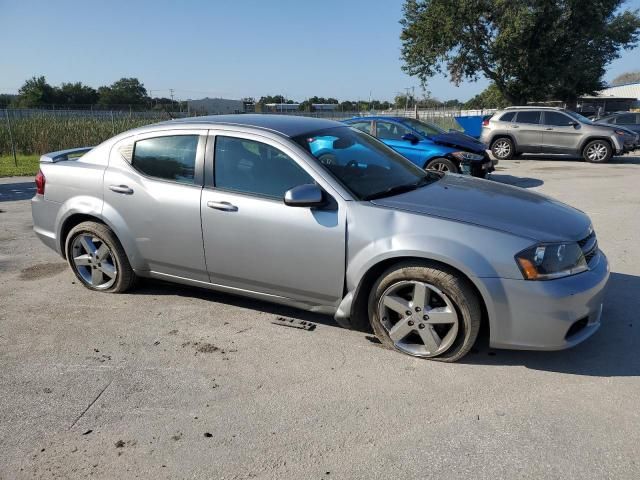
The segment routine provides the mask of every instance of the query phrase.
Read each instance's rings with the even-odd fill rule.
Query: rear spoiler
[[[76,148],[70,149],[47,153],[40,157],[40,163],[54,163],[68,160],[72,157],[77,157],[82,155],[88,152],[95,147],[83,147],[81,148]]]

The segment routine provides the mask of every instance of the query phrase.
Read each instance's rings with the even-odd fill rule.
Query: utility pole
[[[170,95],[172,104],[171,103],[172,109],[174,106],[174,90],[175,89],[171,88],[168,90],[170,91]]]

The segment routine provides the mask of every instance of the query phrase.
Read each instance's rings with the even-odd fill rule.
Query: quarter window
[[[499,120],[505,122],[509,122],[513,121],[515,114],[515,112],[507,112],[501,116]]]
[[[517,112],[516,123],[536,124],[540,124],[540,111],[522,111]]]
[[[224,136],[217,136],[215,145],[214,172],[214,181],[217,188],[267,197],[282,199],[287,190],[300,185],[314,183],[313,179],[293,160],[281,151],[269,145],[251,140]]]
[[[377,121],[377,132],[376,136],[381,139],[390,140],[401,140],[403,135],[411,133],[411,130],[403,126],[391,122],[381,121]]]
[[[188,184],[194,184],[194,178],[197,147],[199,139],[198,135],[178,135],[176,136],[166,136],[146,139],[138,141],[135,144],[131,162],[133,167],[145,175],[156,178]]]
[[[544,113],[545,117],[544,124],[552,126],[571,126],[575,120],[561,113],[549,111]]]

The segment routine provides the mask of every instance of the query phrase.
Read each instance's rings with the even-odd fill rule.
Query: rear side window
[[[196,153],[199,137],[195,135],[178,135],[152,138],[141,140],[135,143],[132,159],[132,164],[135,169],[148,176],[187,184],[193,184],[194,180]]]
[[[536,124],[540,124],[540,111],[522,111],[517,112],[516,123]]]
[[[556,126],[571,126],[574,121],[573,119],[559,112],[548,111],[544,113],[545,119],[544,121],[545,125]]]
[[[314,183],[314,181],[295,161],[279,150],[269,145],[252,140],[221,136],[216,136],[214,166],[214,179],[216,188],[273,198],[282,199],[287,190],[300,185]]]
[[[411,133],[411,130],[401,125],[395,123],[384,121],[378,121],[376,126],[377,132],[376,136],[381,139],[392,140],[402,140],[403,135]]]
[[[515,117],[515,112],[507,112],[500,117],[499,120],[505,122],[509,122],[513,121],[514,115]]]
[[[349,123],[349,125],[369,134],[372,134],[372,122],[368,121],[364,122],[355,122]]]
[[[634,114],[624,114],[619,116],[615,118],[615,123],[619,125],[631,125],[637,123],[636,120],[636,115]]]

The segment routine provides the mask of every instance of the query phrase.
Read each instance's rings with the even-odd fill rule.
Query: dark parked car
[[[447,172],[468,174],[478,177],[484,177],[493,170],[496,162],[492,162],[487,153],[485,145],[477,140],[461,132],[448,132],[435,125],[418,120],[404,117],[370,116],[350,119],[343,122],[374,136],[407,158],[421,168]]]

